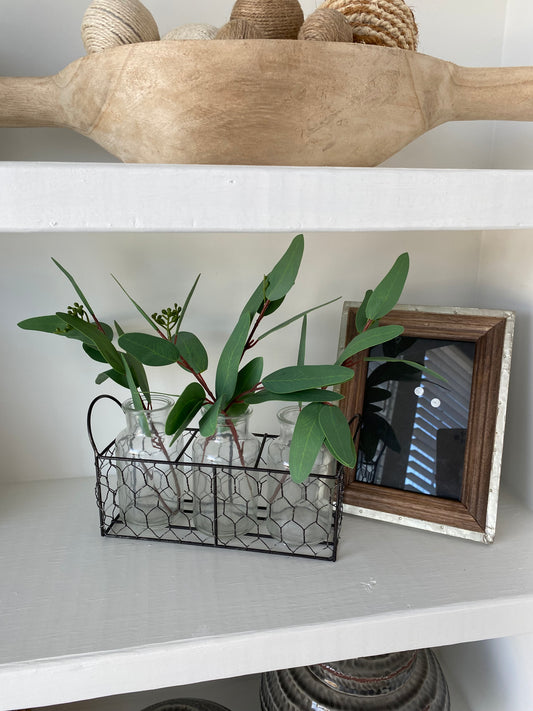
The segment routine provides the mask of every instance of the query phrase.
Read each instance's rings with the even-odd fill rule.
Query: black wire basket
[[[103,394],[93,400],[87,413],[87,428],[95,459],[96,479],[96,498],[99,511],[101,535],[114,537],[251,551],[336,561],[342,517],[343,468],[340,464],[334,473],[323,475],[312,474],[304,484],[295,485],[286,470],[268,468],[265,462],[265,446],[276,436],[268,434],[255,435],[260,439],[260,450],[254,466],[214,465],[192,461],[192,443],[198,435],[196,428],[185,430],[182,450],[174,460],[118,456],[114,440],[101,450],[96,446],[92,428],[93,408],[99,400],[107,398],[120,405],[116,398]],[[231,518],[229,527],[220,492],[231,478],[238,475],[245,478],[249,487],[253,486],[253,496],[241,506],[240,519]],[[201,502],[195,482],[199,472],[208,483],[207,515],[205,496]],[[299,487],[298,501],[294,501],[295,486]],[[152,501],[149,508],[144,503]]]

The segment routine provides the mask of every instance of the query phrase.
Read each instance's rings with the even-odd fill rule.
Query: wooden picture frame
[[[467,423],[463,431],[463,449],[459,450],[463,469],[456,496],[451,498],[362,481],[361,469],[346,471],[344,506],[345,512],[487,543],[494,540],[514,324],[514,313],[510,311],[460,308],[413,306],[398,306],[380,321],[380,325],[399,324],[405,326],[404,337],[424,339],[435,347],[435,341],[452,342],[452,347],[472,352],[471,385]],[[355,369],[355,378],[341,387],[344,398],[340,404],[346,416],[352,420],[352,432],[358,448],[369,364],[365,359],[369,351],[353,357],[347,364]],[[345,301],[339,343],[339,353],[355,334],[355,316],[360,303]],[[451,390],[454,383],[447,380],[445,388]],[[431,402],[441,403],[436,397]]]

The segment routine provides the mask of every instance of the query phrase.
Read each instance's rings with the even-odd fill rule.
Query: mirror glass
[[[419,363],[446,378],[445,382],[422,373],[404,363],[388,362],[369,362],[363,411],[359,424],[358,460],[356,474],[357,481],[445,498],[460,500],[463,477],[465,451],[475,350],[475,342],[454,341],[403,336],[389,343],[371,349],[368,357],[394,357]]]

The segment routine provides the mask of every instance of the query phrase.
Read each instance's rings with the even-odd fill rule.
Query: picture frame
[[[380,321],[380,325],[397,324],[404,326],[404,334],[395,342],[378,347],[400,357],[421,363],[421,358],[409,357],[410,350],[423,357],[423,364],[445,377],[444,381],[424,375],[418,370],[391,363],[387,368],[403,368],[403,372],[385,369],[385,363],[367,360],[369,351],[354,356],[344,364],[354,368],[355,377],[340,388],[344,398],[339,404],[350,422],[358,456],[357,468],[345,471],[344,511],[348,513],[486,543],[494,541],[515,318],[514,312],[507,310],[399,305]],[[360,302],[344,302],[339,341],[339,353],[356,333],[355,318]],[[392,380],[382,380],[388,374]]]

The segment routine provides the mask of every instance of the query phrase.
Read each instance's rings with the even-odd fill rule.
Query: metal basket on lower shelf
[[[268,468],[264,458],[265,444],[275,436],[269,434],[257,435],[261,441],[259,453],[254,467],[216,465],[192,461],[192,443],[199,432],[194,428],[185,432],[183,449],[175,460],[117,456],[115,440],[99,451],[95,445],[92,433],[90,408],[88,419],[89,437],[94,448],[96,473],[96,497],[99,510],[101,535],[115,537],[242,550],[336,561],[342,513],[343,470],[341,466],[329,475],[311,475],[304,484],[294,485],[287,471]],[[237,476],[241,479],[248,495],[244,496],[235,484]],[[202,492],[198,489],[198,476],[203,479]]]

